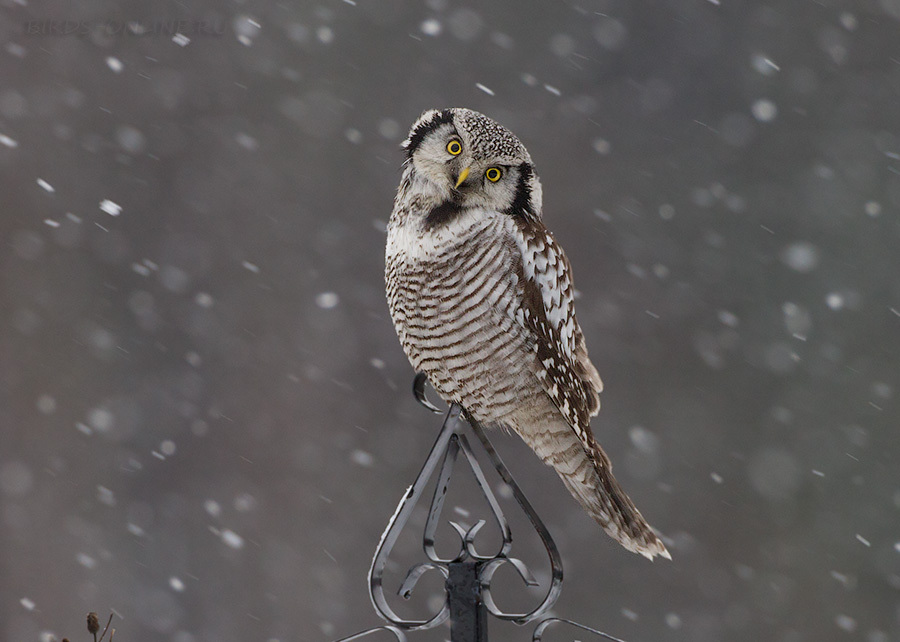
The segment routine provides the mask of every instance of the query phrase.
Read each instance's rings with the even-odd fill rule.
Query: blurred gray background
[[[496,435],[495,442],[560,544],[568,577],[556,611],[629,640],[743,641],[900,640],[900,375],[900,1],[796,2],[572,0],[568,2],[428,0],[26,2],[2,0],[0,31],[0,639],[13,640],[85,639],[84,613],[118,613],[116,641],[328,640],[376,624],[364,578],[378,537],[429,448],[441,420],[416,405],[409,391],[412,374],[389,320],[383,293],[383,246],[407,128],[425,108],[467,105],[512,128],[529,149],[544,183],[544,216],[574,265],[580,323],[607,388],[594,427],[626,489],[669,544],[675,561],[650,563],[619,548],[583,514],[555,477],[515,437]],[[492,639],[523,639],[530,632],[492,625]],[[446,628],[410,639],[444,640]]]

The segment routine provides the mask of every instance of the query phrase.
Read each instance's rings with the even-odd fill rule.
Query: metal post
[[[449,602],[451,629],[451,642],[487,642],[487,611],[481,596],[481,583],[479,577],[479,563],[469,560],[450,563],[446,586]]]

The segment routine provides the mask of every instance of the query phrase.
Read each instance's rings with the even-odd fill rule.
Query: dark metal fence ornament
[[[531,642],[542,642],[542,638],[543,634],[548,627],[554,624],[559,623],[567,624],[588,632],[593,633],[605,639],[615,642],[625,642],[624,640],[610,635],[602,631],[578,623],[567,619],[552,617],[548,617],[540,622],[535,629]]]
[[[388,631],[392,633],[399,642],[407,642],[407,639],[404,633],[400,628],[390,625],[383,625],[376,627],[370,628],[339,640],[336,642],[349,642],[357,640],[379,631]]]
[[[389,625],[365,630],[337,642],[348,642],[380,630],[391,631],[400,642],[406,642],[403,632],[430,629],[451,620],[451,642],[487,642],[487,614],[521,625],[539,620],[557,601],[562,588],[563,570],[559,552],[547,529],[515,481],[479,424],[467,417],[460,405],[452,404],[447,414],[437,438],[416,479],[404,495],[379,542],[368,574],[370,598],[376,611]],[[480,442],[491,462],[540,537],[550,561],[550,584],[541,602],[529,612],[511,613],[499,608],[492,597],[491,584],[495,572],[503,565],[510,564],[527,586],[539,585],[523,561],[510,555],[513,540],[509,524],[465,434],[467,426]],[[388,603],[384,592],[383,575],[389,556],[436,470],[438,475],[423,534],[423,550],[428,560],[411,566],[397,594],[409,600],[419,579],[432,569],[442,574],[445,580],[446,597],[439,611],[421,619],[408,619],[397,614]],[[435,549],[435,537],[456,461],[461,453],[468,464],[498,526],[502,539],[499,549],[492,553],[479,552],[475,544],[478,533],[487,522],[481,519],[468,529],[455,521],[448,521],[460,538],[458,551],[451,557],[441,557]],[[538,642],[548,626],[557,622],[569,624],[616,642],[623,641],[589,627],[554,617],[544,617],[535,628],[533,640]],[[442,412],[425,397],[425,375],[417,374],[412,389],[417,400],[432,412]]]

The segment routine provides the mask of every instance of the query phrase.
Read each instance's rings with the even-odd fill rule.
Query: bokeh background
[[[469,106],[508,125],[529,148],[544,184],[544,216],[574,265],[580,322],[607,389],[594,428],[635,501],[666,537],[675,561],[650,563],[619,548],[583,515],[554,476],[513,436],[496,435],[495,442],[558,541],[568,576],[556,612],[631,640],[744,641],[899,640],[900,626],[900,1],[884,0],[798,2],[569,0],[565,2],[436,0],[69,2],[1,0],[0,30],[0,638],[10,640],[85,639],[84,613],[118,613],[116,641],[330,640],[376,624],[364,578],[379,535],[429,448],[440,422],[411,399],[411,372],[392,329],[382,293],[383,246],[407,128],[426,107]],[[492,639],[525,639],[529,631],[492,625]],[[443,641],[445,628],[410,638]]]

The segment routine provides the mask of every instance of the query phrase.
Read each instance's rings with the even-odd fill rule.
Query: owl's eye
[[[499,181],[502,176],[502,170],[497,167],[490,167],[485,171],[485,176],[489,181],[494,182]]]
[[[446,148],[451,155],[455,156],[459,155],[462,151],[462,146],[460,140],[454,139],[449,141]]]

